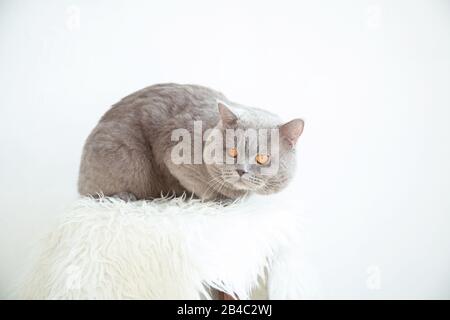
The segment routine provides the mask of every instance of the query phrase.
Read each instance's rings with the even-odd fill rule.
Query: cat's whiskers
[[[219,187],[224,184],[220,176],[215,176],[210,180],[205,183],[209,186],[208,187],[204,192],[205,192],[205,196],[208,196],[208,192],[212,191],[211,192],[211,193],[215,192],[219,193],[221,189],[217,189],[217,187]]]

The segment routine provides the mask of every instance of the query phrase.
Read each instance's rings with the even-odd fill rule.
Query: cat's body
[[[222,177],[227,171],[225,166],[211,168],[204,164],[174,164],[171,158],[171,151],[178,141],[171,141],[172,131],[184,127],[194,136],[193,121],[202,121],[202,134],[207,129],[226,124],[218,108],[218,100],[222,101],[239,116],[234,121],[234,126],[262,128],[277,128],[282,123],[278,117],[262,110],[240,106],[230,101],[221,93],[204,87],[191,85],[163,84],[148,87],[124,98],[105,113],[86,141],[81,161],[78,187],[81,195],[95,195],[101,193],[108,196],[119,195],[127,195],[131,198],[150,199],[173,193],[179,195],[184,193],[193,194],[203,199],[237,198],[249,193],[246,187],[234,187],[230,179],[217,183],[219,177],[214,174],[219,171]],[[290,163],[294,156],[293,148],[287,151]],[[290,174],[283,178],[283,184],[289,180]]]

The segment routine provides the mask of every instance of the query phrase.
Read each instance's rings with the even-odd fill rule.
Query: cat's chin
[[[230,191],[233,193],[235,192],[240,194],[244,194],[249,192],[254,191],[251,187],[242,181],[237,180],[239,181],[234,180],[232,181],[225,179],[223,181],[225,184],[226,187],[219,191],[222,192],[228,189]]]
[[[254,188],[248,185],[241,181],[237,181],[232,184],[232,187],[236,190],[249,192],[247,191],[255,191]]]

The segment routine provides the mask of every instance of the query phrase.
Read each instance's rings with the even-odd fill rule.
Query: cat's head
[[[224,103],[218,102],[220,120],[216,127],[207,133],[207,137],[203,154],[207,169],[212,178],[211,185],[217,192],[229,189],[245,192],[251,192],[261,194],[268,194],[280,191],[288,184],[294,174],[296,164],[295,153],[295,146],[303,130],[304,122],[300,118],[282,124],[278,117],[262,110],[238,108],[232,109]]]

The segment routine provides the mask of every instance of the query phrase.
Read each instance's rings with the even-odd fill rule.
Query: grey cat
[[[284,188],[292,178],[295,167],[295,145],[303,130],[304,122],[299,118],[283,124],[278,116],[263,110],[244,106],[230,101],[222,94],[214,90],[196,85],[158,84],[143,89],[126,97],[109,109],[104,115],[88,137],[84,147],[80,168],[78,186],[79,193],[83,195],[95,195],[102,193],[107,196],[115,196],[128,200],[157,198],[162,195],[173,194],[180,195],[186,193],[205,200],[236,199],[252,193],[267,194],[277,192]],[[199,137],[203,148],[206,143],[202,138],[208,129],[214,128],[224,133],[228,129],[278,129],[279,139],[278,171],[264,176],[261,171],[271,160],[269,152],[262,154],[249,154],[249,158],[257,160],[232,163],[194,164],[188,163],[176,164],[173,160],[173,149],[180,141],[172,141],[172,132],[183,127],[192,135],[192,140]],[[220,143],[219,147],[228,158],[236,158],[237,148],[228,148],[226,140],[216,142],[206,139],[210,143]],[[194,131],[194,121],[201,121],[202,127],[200,132]]]

